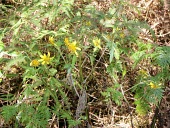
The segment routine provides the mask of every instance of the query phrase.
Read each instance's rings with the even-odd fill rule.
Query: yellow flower
[[[125,37],[124,33],[120,33],[120,37],[123,38]]]
[[[142,76],[148,76],[148,74],[146,70],[142,69],[138,71],[138,74]]]
[[[156,89],[160,87],[152,82],[149,83],[151,84],[149,84],[152,89]]]
[[[93,42],[95,48],[97,48],[101,49],[101,47],[100,42],[101,44],[100,39],[94,39]]]
[[[71,43],[67,42],[69,44],[66,44],[68,48],[68,49],[71,53],[75,53],[77,57],[78,55],[77,50],[82,50],[80,48],[76,46],[77,42],[75,41]],[[65,43],[66,43],[66,42],[65,41]]]
[[[32,60],[30,64],[30,66],[37,67],[35,66],[39,66],[39,61],[37,60]]]
[[[64,41],[66,46],[70,45],[69,44],[69,39],[67,38],[66,37]]]
[[[89,21],[87,21],[86,24],[86,26],[91,26],[91,22]]]
[[[47,56],[46,54],[42,55],[40,55],[41,59],[38,61],[42,62],[42,65],[47,64],[49,64],[52,59],[51,57],[50,59],[50,53],[48,52]]]
[[[54,38],[53,37],[49,37],[49,43],[53,45],[54,45]]]
[[[117,27],[116,30],[116,31],[120,31],[121,29]]]

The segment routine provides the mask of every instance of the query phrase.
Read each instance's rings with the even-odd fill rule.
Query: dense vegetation
[[[23,0],[21,1],[8,1],[0,3],[0,80],[1,84],[0,91],[0,127],[17,127],[37,128],[56,127],[60,128],[65,127],[74,127],[78,128],[89,127],[139,127],[156,126],[156,119],[154,115],[156,108],[159,108],[163,94],[170,78],[169,66],[170,62],[170,49],[165,42],[162,42],[166,36],[166,41],[170,41],[167,33],[162,33],[161,40],[157,34],[158,32],[156,28],[144,14],[151,14],[149,9],[128,1],[118,0],[99,1],[87,0],[39,0],[31,1]],[[156,1],[160,8],[164,7],[163,1]],[[147,2],[142,4],[149,6],[154,3]]]

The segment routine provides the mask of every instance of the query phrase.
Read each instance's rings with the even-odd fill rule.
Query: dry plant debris
[[[117,106],[114,102],[110,101],[106,104],[103,97],[99,92],[103,92],[107,87],[111,87],[113,83],[112,79],[106,72],[107,62],[105,54],[107,54],[108,50],[102,50],[96,58],[97,62],[95,66],[95,72],[93,72],[94,78],[90,79],[90,75],[88,78],[87,83],[87,90],[81,89],[76,89],[74,83],[78,83],[80,81],[76,81],[72,82],[73,78],[69,79],[65,76],[66,72],[62,70],[59,74],[59,77],[55,77],[63,80],[61,82],[67,82],[70,87],[65,88],[66,94],[72,101],[78,101],[76,106],[74,103],[74,108],[75,118],[78,119],[84,114],[88,114],[88,123],[84,122],[84,125],[76,127],[112,128],[149,127],[149,124],[151,124],[154,117],[154,110],[156,110],[155,106],[153,106],[153,110],[149,114],[144,117],[140,117],[135,113],[134,96],[129,90],[129,86],[130,87],[135,84],[136,79],[133,78],[137,75],[137,70],[128,69],[127,75],[125,78],[119,91],[123,94],[123,100],[121,106]],[[164,2],[156,0],[132,0],[131,3],[132,4],[140,9],[141,13],[137,13],[128,7],[123,9],[128,9],[122,12],[126,13],[130,18],[136,18],[142,21],[147,22],[154,31],[155,35],[155,39],[145,28],[139,35],[139,39],[140,38],[145,41],[145,43],[149,42],[156,45],[161,46],[170,46],[170,18],[169,5],[168,0],[164,0]],[[0,89],[0,94],[7,94],[12,93],[19,97],[21,92],[15,90],[22,87],[20,87],[22,83],[21,77],[22,69],[16,65],[9,70],[5,71],[11,74],[18,74],[20,75],[12,78],[5,78]],[[161,101],[159,111],[157,112],[159,116],[155,127],[170,127],[170,92],[170,84],[166,82],[166,86],[163,99]],[[118,4],[120,2],[117,0],[92,0],[90,4],[95,6],[97,10],[105,12],[108,11],[112,3]],[[63,122],[66,123],[66,121],[57,120],[55,115],[53,115],[53,118],[49,121],[50,123],[49,127],[54,127],[58,128]],[[86,75],[91,74],[91,69],[90,62],[89,58],[84,58],[85,68],[82,69]],[[33,36],[23,32],[21,36],[21,41],[30,41]],[[12,38],[12,34],[8,33],[3,40],[6,44],[7,47],[10,43]],[[10,126],[6,124],[0,116],[0,126],[6,127]],[[42,19],[42,24],[47,27],[48,25],[48,19]],[[81,6],[81,4],[86,4],[86,2],[80,1],[76,1],[77,7]],[[141,66],[149,66],[149,62],[145,61],[146,62],[140,64],[137,68]],[[31,23],[29,23],[32,29],[38,31],[38,28]],[[151,67],[150,72],[152,71],[154,75],[158,69],[155,69],[155,67]],[[76,96],[72,95],[73,92],[68,93],[71,86],[76,94]],[[125,56],[128,65],[132,65],[132,61]],[[49,25],[50,29],[57,31],[57,27]],[[2,100],[0,100],[1,106],[8,104]],[[99,25],[100,31],[105,31],[104,27]],[[87,47],[89,42],[86,42],[86,37],[84,42]],[[10,58],[10,56],[6,56],[4,53],[3,58]],[[50,100],[48,104],[53,104],[54,101]],[[61,22],[61,19],[56,19],[57,22]],[[47,37],[44,37],[44,41],[48,39]],[[133,49],[137,48],[134,44]],[[4,27],[1,23],[0,27]],[[3,65],[2,63],[1,69]],[[30,82],[28,79],[28,83]]]

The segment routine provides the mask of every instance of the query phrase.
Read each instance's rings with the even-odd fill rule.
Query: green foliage
[[[72,114],[70,112],[61,110],[60,115],[61,119],[67,119],[69,126],[68,127],[70,128],[77,125],[81,123],[80,120],[74,120],[71,116]]]
[[[119,86],[121,85],[117,84],[112,87],[108,87],[105,92],[102,92],[102,95],[106,97],[106,100],[107,102],[111,100],[112,101],[114,101],[117,105],[121,105],[122,102],[121,101],[123,98],[123,96],[121,92],[117,90],[121,87]]]
[[[135,100],[136,108],[136,112],[140,115],[145,115],[151,110],[150,107],[151,106],[147,103],[148,102],[142,99],[138,99],[137,97],[134,97],[138,100],[136,102]]]
[[[43,127],[45,128],[48,124],[48,120],[50,117],[50,112],[48,107],[43,105],[38,105],[40,106],[34,105],[30,105],[22,103],[21,105],[6,106],[2,107],[2,111],[1,113],[4,119],[9,122],[10,121],[14,120],[17,121],[22,122],[22,125],[26,126],[28,128],[43,128]]]
[[[13,95],[12,99],[5,98],[1,99],[8,102],[13,101],[11,105],[3,106],[1,113],[3,117],[7,122],[11,121],[18,122],[22,125],[28,128],[39,128],[48,126],[48,122],[54,114],[58,120],[62,119],[67,121],[70,128],[81,124],[81,120],[85,120],[88,118],[82,118],[76,121],[74,115],[76,106],[74,100],[78,96],[82,89],[88,89],[92,80],[97,78],[95,74],[103,75],[103,69],[107,75],[106,79],[111,79],[111,85],[101,92],[105,102],[114,102],[120,106],[125,96],[122,92],[128,74],[131,70],[135,71],[143,62],[147,61],[151,66],[158,65],[163,70],[154,77],[147,73],[134,75],[135,85],[126,85],[127,87],[132,86],[135,96],[136,113],[145,114],[151,109],[150,104],[158,105],[163,95],[163,84],[169,75],[169,60],[170,50],[168,47],[156,48],[156,52],[152,52],[153,45],[144,42],[138,38],[142,28],[148,29],[154,38],[153,31],[149,28],[147,24],[134,19],[130,19],[126,14],[126,8],[129,4],[122,1],[118,4],[112,4],[107,12],[97,10],[89,1],[81,5],[72,0],[64,0],[52,1],[48,0],[26,1],[24,0],[20,5],[15,8],[10,7],[10,18],[5,24],[5,28],[0,28],[0,56],[4,56],[1,53],[6,53],[12,58],[0,58],[2,61],[5,68],[1,69],[4,79],[20,77],[19,83],[16,82],[15,86],[19,88],[16,93],[20,96]],[[10,73],[11,67],[17,67],[22,71],[18,73]],[[0,5],[4,11],[4,17],[6,16],[7,6]],[[10,37],[10,44],[4,41],[5,36]],[[99,64],[102,68],[98,68]],[[154,62],[150,63],[152,59]],[[133,63],[132,65],[128,63]]]
[[[151,84],[152,82],[147,81],[142,83],[140,83],[134,86],[135,95],[134,99],[135,97],[135,102],[134,102],[136,106],[136,112],[141,115],[146,115],[149,111],[150,109],[151,111],[150,105],[152,104],[157,106],[160,102],[162,98],[163,94],[163,90],[162,85],[155,85],[159,83],[158,82],[157,83],[155,79],[154,83],[155,81],[154,86],[155,84],[154,88]]]
[[[51,115],[50,114],[49,108],[46,106],[40,104],[39,106],[35,105],[29,105],[29,106],[25,104],[22,104],[20,110],[18,117],[21,122],[28,128],[34,128],[32,127],[39,128],[43,128],[47,127],[48,123],[48,119],[49,119]]]
[[[156,49],[156,53],[158,54],[155,55],[156,63],[162,67],[163,68],[169,67],[170,61],[170,47],[164,46],[163,47],[159,47]]]
[[[15,119],[15,117],[17,114],[18,110],[16,106],[14,105],[10,105],[12,106],[3,106],[2,108],[2,112],[1,113],[4,119],[8,122],[13,119]]]
[[[168,56],[169,52],[170,52],[168,47],[160,47],[162,48],[157,47],[155,53],[148,55],[144,55],[145,51],[142,51],[143,56],[142,54],[141,58],[139,55],[133,55],[134,60],[138,62],[140,58],[142,60],[149,58],[151,58],[154,60],[152,66],[154,65],[158,65],[160,67],[160,71],[156,71],[158,72],[155,76],[151,76],[147,71],[148,70],[141,69],[138,73],[138,80],[137,78],[138,84],[133,87],[133,91],[135,91],[135,99],[136,99],[135,103],[137,107],[136,108],[136,112],[143,115],[147,114],[147,112],[151,109],[150,106],[151,105],[155,105],[157,106],[160,102],[163,96],[164,88],[165,88],[164,84],[169,78],[169,65]],[[136,56],[136,60],[135,58]]]

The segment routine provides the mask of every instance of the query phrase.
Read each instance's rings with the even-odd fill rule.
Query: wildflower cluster
[[[43,65],[48,64],[46,65],[50,64],[50,63],[53,58],[54,57],[50,57],[50,52],[47,53],[49,54],[40,55],[40,58],[42,58],[38,60],[36,59],[32,60],[30,64],[30,66],[35,67],[39,66],[41,61],[42,66]],[[49,43],[53,45],[55,44],[54,39],[53,37],[49,37]]]
[[[50,63],[53,58],[51,57],[50,56],[50,52],[47,53],[49,54],[40,55],[40,58],[42,59],[37,60],[35,59],[31,61],[30,66],[36,67],[40,65],[41,62],[42,65],[46,65],[50,64]],[[71,42],[70,43],[69,38],[65,38],[64,41],[65,45],[69,51],[71,53],[76,55],[77,57],[78,55],[77,49],[79,51],[81,51],[81,48],[77,46],[77,42],[75,41]],[[99,49],[102,49],[101,44],[101,40],[97,38],[93,39],[94,52],[95,51]],[[55,45],[55,41],[53,37],[50,36],[48,39],[48,42],[53,45]]]
[[[47,53],[49,54],[40,55],[41,59],[37,60],[35,59],[31,61],[30,66],[37,67],[38,65],[39,67],[40,61],[42,65],[48,64],[46,65],[50,64],[50,63],[53,58],[51,57],[50,56],[50,52]]]
[[[65,41],[65,44],[70,52],[76,54],[74,55],[78,56],[77,50],[79,50],[80,52],[81,49],[75,45],[77,45],[77,42],[75,41],[71,43],[70,43],[68,38],[65,38],[64,43]]]

